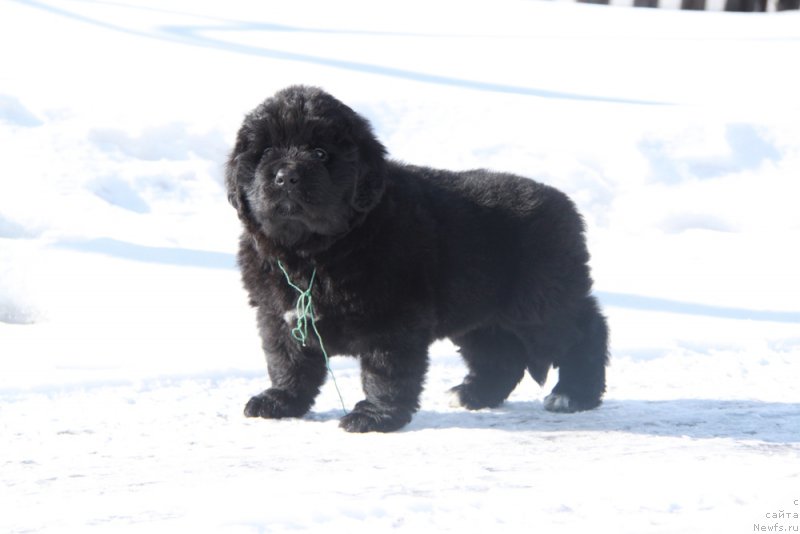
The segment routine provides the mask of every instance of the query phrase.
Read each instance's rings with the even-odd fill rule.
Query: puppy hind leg
[[[526,365],[526,359],[523,344],[511,333],[492,326],[473,331],[453,340],[460,348],[460,352],[470,370],[461,384],[451,389],[454,406],[462,406],[471,410],[497,406],[503,403],[522,379]]]
[[[572,412],[593,409],[600,405],[606,388],[605,369],[608,363],[608,329],[606,321],[600,312],[594,298],[589,297],[585,308],[578,318],[579,338],[555,363],[559,368],[559,380],[552,393],[545,398],[544,405],[547,410],[557,412]]]

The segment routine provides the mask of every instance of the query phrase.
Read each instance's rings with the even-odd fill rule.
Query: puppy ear
[[[385,186],[385,171],[382,163],[380,167],[374,166],[367,166],[363,169],[355,190],[352,205],[355,210],[361,212],[366,212],[372,209],[379,201],[383,193]]]
[[[239,199],[237,194],[229,191],[227,195],[228,200],[231,205],[237,210],[237,213],[240,209],[240,206]]]
[[[246,124],[238,131],[235,145],[229,156],[225,170],[225,181],[228,201],[237,211],[241,216],[242,203],[241,192],[239,187],[240,179],[240,174],[248,170],[242,167],[242,157],[247,151],[252,142],[251,139],[252,136]]]
[[[355,210],[361,212],[366,212],[372,209],[379,201],[385,188],[386,166],[386,149],[375,137],[365,120],[359,135],[356,136],[356,143],[358,147],[360,171],[353,198],[352,205]]]
[[[227,198],[231,205],[236,209],[238,217],[246,230],[250,233],[257,242],[260,239],[258,226],[253,217],[246,199],[244,191],[240,186],[239,174],[244,173],[253,172],[252,167],[241,160],[241,154],[235,156],[232,154],[226,166],[225,179],[227,190]]]
[[[233,152],[229,158],[225,170],[225,181],[227,193],[227,197],[230,204],[239,212],[241,211],[240,196],[237,177],[239,164],[238,157]]]

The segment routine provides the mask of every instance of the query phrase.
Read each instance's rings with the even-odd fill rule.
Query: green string
[[[291,332],[292,337],[296,340],[305,348],[308,337],[308,324],[310,323],[313,331],[319,343],[322,354],[323,354],[326,367],[331,377],[342,407],[344,414],[348,413],[343,399],[330,364],[329,357],[326,350],[321,336],[316,326],[311,292],[316,274],[316,268],[314,269],[307,289],[303,290],[292,282],[288,273],[279,259],[278,266],[284,275],[289,286],[293,288],[298,294],[296,305],[296,310],[297,320],[296,325]]]

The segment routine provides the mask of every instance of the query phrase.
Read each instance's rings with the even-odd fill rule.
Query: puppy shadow
[[[596,410],[574,413],[549,413],[540,401],[508,402],[497,408],[473,411],[445,408],[441,410],[423,409],[416,413],[411,423],[398,432],[405,433],[445,429],[498,430],[508,432],[536,432],[544,434],[567,432],[583,433],[604,432],[615,432],[667,437],[686,437],[694,439],[730,439],[770,444],[771,448],[782,445],[791,448],[800,448],[800,404],[736,400],[677,399],[658,401],[636,400],[607,400]],[[345,414],[340,408],[318,412],[312,411],[304,417],[305,421],[324,423],[337,421]]]
[[[412,432],[438,428],[491,429],[512,432],[617,432],[670,437],[687,437],[695,439],[724,438],[800,446],[800,404],[734,400],[677,399],[660,401],[634,400],[608,400],[596,410],[568,414],[547,412],[540,401],[508,402],[498,408],[472,411],[445,410],[441,411],[423,410],[417,413],[412,421],[403,431]]]

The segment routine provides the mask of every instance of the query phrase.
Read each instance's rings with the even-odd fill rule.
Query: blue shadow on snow
[[[718,306],[696,303],[684,302],[660,298],[621,293],[599,291],[595,293],[602,305],[647,311],[662,312],[680,314],[706,316],[728,319],[777,322],[786,323],[800,323],[800,312],[794,311],[783,311],[755,310],[740,308]]]
[[[84,241],[67,241],[56,243],[55,247],[83,252],[96,253],[123,259],[132,260],[141,262],[179,266],[200,267],[218,269],[236,269],[236,260],[233,254],[192,249],[148,246],[129,243],[110,238],[98,238]]]

